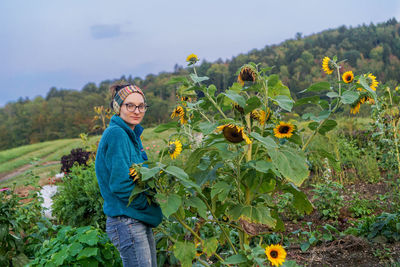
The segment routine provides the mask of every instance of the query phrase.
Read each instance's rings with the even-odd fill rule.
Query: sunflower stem
[[[246,120],[247,127],[248,133],[249,137],[250,136],[251,130],[251,126],[250,113],[248,113],[245,118]],[[247,162],[251,161],[252,157],[252,143],[250,143],[249,145],[248,143],[247,158],[246,157],[247,161]]]
[[[205,93],[205,94],[210,101],[221,114],[224,118],[224,119],[228,119],[227,117],[218,105],[210,95],[206,92]]]

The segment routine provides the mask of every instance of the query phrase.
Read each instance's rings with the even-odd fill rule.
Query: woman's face
[[[138,93],[132,93],[125,99],[121,106],[120,112],[120,116],[133,130],[135,126],[135,125],[139,124],[142,120],[144,116],[145,112],[140,112],[138,107],[140,105],[145,105],[144,99],[142,95]],[[133,106],[134,110],[135,111],[128,111],[127,105],[135,105],[137,106],[136,108]]]

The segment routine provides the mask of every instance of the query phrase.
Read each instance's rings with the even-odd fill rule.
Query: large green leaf
[[[316,91],[330,90],[330,83],[328,82],[319,82],[317,83],[311,85],[311,86],[304,90],[299,93],[307,92]]]
[[[161,171],[161,167],[157,167],[159,166],[150,169],[146,167],[142,166],[144,167],[141,167],[140,172],[142,176],[141,175],[141,180],[144,181],[145,181],[153,177]]]
[[[311,97],[307,97],[299,99],[294,103],[294,106],[298,106],[306,104],[318,104],[319,100],[320,100],[319,96],[309,96]]]
[[[232,189],[232,185],[230,185],[227,183],[223,181],[220,181],[213,185],[211,191],[211,198],[213,198],[216,196],[218,196],[218,200],[221,201],[227,200],[226,199],[229,193]]]
[[[268,173],[269,170],[273,168],[273,166],[272,162],[270,162],[263,160],[260,160],[256,161],[251,161],[249,162],[249,166],[255,169],[260,172],[264,173]]]
[[[173,251],[174,255],[180,262],[182,267],[191,267],[192,265],[192,260],[195,258],[196,254],[196,250],[195,246],[193,242],[185,242],[177,241],[173,247]]]
[[[68,246],[68,254],[72,256],[74,256],[78,254],[82,249],[83,247],[81,243],[77,242],[74,242]]]
[[[277,103],[281,108],[290,112],[292,109],[294,102],[291,98],[285,95],[277,95],[273,100],[277,102]]]
[[[98,234],[97,230],[92,230],[94,229],[87,231],[86,233],[80,236],[79,237],[79,242],[88,244],[88,245],[92,246],[96,244],[99,240]]]
[[[244,110],[245,114],[246,114],[252,111],[257,108],[262,104],[260,100],[257,96],[251,96],[246,102],[246,107],[245,105]]]
[[[95,256],[99,253],[99,248],[95,247],[86,247],[88,248],[84,248],[78,255],[77,258],[78,260]]]
[[[282,84],[282,83],[279,79],[278,81],[274,78],[272,78],[271,81],[272,82],[268,81],[268,96],[274,99],[275,98],[280,95],[284,95],[290,98],[291,98],[290,91],[288,87]]]
[[[251,132],[251,134],[250,135],[257,140],[261,142],[262,145],[269,149],[277,148],[278,146],[272,138],[268,136],[266,137],[261,136],[259,133],[255,132]]]
[[[179,125],[179,123],[174,121],[171,121],[171,122],[163,124],[158,125],[153,131],[157,133],[160,133],[165,131],[171,128],[177,128]]]
[[[221,93],[224,95],[234,102],[238,104],[238,105],[243,108],[244,106],[245,108],[246,102],[243,96],[240,95],[234,91],[230,90],[229,90],[225,92],[227,93]]]
[[[307,197],[305,193],[301,191],[296,187],[292,184],[289,183],[284,186],[283,185],[282,191],[291,193],[293,196],[293,204],[296,209],[301,212],[304,213],[310,214],[313,210],[313,208],[312,204]]]
[[[321,126],[319,130],[318,131],[320,134],[325,135],[325,133],[335,128],[337,124],[338,123],[334,120],[326,120]]]
[[[216,128],[218,126],[217,123],[213,123],[205,121],[204,122],[200,122],[198,126],[201,131],[204,135],[207,135],[213,132]]]
[[[165,172],[170,174],[174,176],[180,180],[181,184],[188,188],[193,188],[200,189],[200,188],[197,184],[190,180],[188,176],[185,171],[178,167],[174,166],[169,166],[165,169],[164,170]]]
[[[243,219],[249,222],[268,225],[269,227],[274,228],[276,223],[275,219],[271,217],[269,208],[265,206],[256,206],[258,207],[248,205],[244,205],[239,203],[234,206],[229,211],[228,209],[227,214],[232,220],[237,221],[240,219]]]
[[[205,77],[200,77],[196,75],[198,74],[192,74],[194,73],[190,74],[190,76],[193,81],[193,82],[198,83],[200,83],[201,82],[209,79],[209,77],[203,76]]]
[[[235,264],[239,264],[247,262],[247,257],[241,254],[237,254],[229,257],[222,262],[222,264],[226,265]]]
[[[207,209],[207,208],[203,201],[198,197],[194,196],[190,198],[185,200],[186,206],[188,206],[196,208],[200,216],[204,218],[205,219],[207,219],[207,213],[206,215]]]
[[[343,104],[351,104],[355,102],[359,97],[359,94],[357,92],[351,91],[346,91],[342,93],[341,100]]]
[[[172,194],[168,195],[161,193],[159,193],[155,195],[155,197],[160,205],[163,215],[167,217],[167,218],[178,210],[182,202],[182,200],[180,196],[176,194]]]
[[[203,252],[206,253],[206,254],[208,258],[212,256],[215,252],[218,247],[218,241],[216,237],[211,237],[211,238],[204,240]]]
[[[306,159],[303,153],[290,147],[282,147],[278,149],[272,149],[268,150],[268,153],[271,158],[274,165],[286,179],[293,183],[297,186],[300,186],[307,177],[308,179],[309,173],[308,166],[306,162]]]
[[[204,154],[211,150],[210,148],[206,148],[200,147],[192,152],[189,157],[185,165],[185,172],[190,173],[194,172],[197,168],[196,168],[200,163],[200,161]]]

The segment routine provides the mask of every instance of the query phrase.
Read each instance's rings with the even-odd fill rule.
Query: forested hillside
[[[206,82],[215,84],[220,90],[224,89],[235,81],[238,68],[249,61],[265,65],[273,66],[272,73],[279,75],[284,83],[290,88],[293,98],[298,98],[300,91],[306,88],[312,83],[321,79],[321,61],[324,56],[332,57],[336,55],[340,59],[346,59],[345,70],[352,70],[356,73],[371,72],[376,76],[380,83],[380,88],[384,85],[396,86],[400,79],[400,25],[395,19],[391,19],[386,22],[376,25],[364,25],[353,28],[341,27],[304,37],[299,32],[294,39],[285,41],[278,45],[271,45],[259,50],[257,49],[225,61],[208,62],[203,60],[197,68],[198,76],[207,76],[211,78]],[[94,106],[108,106],[109,101],[108,86],[114,81],[106,80],[97,85],[93,83],[89,83],[80,90],[75,90],[51,88],[45,97],[37,97],[33,99],[20,99],[15,102],[8,103],[5,107],[0,109],[0,149],[4,149],[37,142],[62,138],[76,137],[83,132],[97,135],[101,130],[92,128],[97,123],[92,119],[95,115]],[[171,109],[175,102],[175,85],[167,84],[171,77],[179,76],[187,73],[186,68],[176,65],[173,73],[161,73],[157,75],[150,74],[144,79],[132,76],[117,78],[133,82],[143,89],[151,107],[146,115],[145,124],[152,125],[168,120]],[[1,90],[12,90],[12,88],[4,88]]]

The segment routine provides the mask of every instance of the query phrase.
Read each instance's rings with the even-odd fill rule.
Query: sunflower
[[[192,64],[196,63],[196,62],[200,60],[198,59],[197,55],[193,54],[190,54],[186,59],[186,61]]]
[[[273,266],[279,266],[283,264],[286,258],[286,254],[287,254],[284,248],[279,244],[275,245],[271,245],[267,247],[266,246],[265,253],[266,255]]]
[[[240,127],[233,124],[227,124],[219,126],[218,125],[217,130],[218,132],[222,131],[225,138],[227,140],[232,143],[239,143],[245,140],[247,144],[251,144],[252,143],[248,136],[244,133],[244,127]]]
[[[177,106],[173,111],[171,115],[171,118],[178,117],[180,120],[181,124],[186,124],[187,122],[187,120],[185,116],[185,111],[182,106]]]
[[[374,91],[376,91],[376,89],[379,83],[376,79],[376,76],[375,76],[370,73],[368,75],[364,74],[363,76],[365,77],[369,87]],[[365,89],[361,88],[356,88],[360,91],[365,91]]]
[[[178,140],[172,140],[174,141],[170,141],[168,145],[168,152],[170,155],[171,159],[173,159],[177,158],[178,155],[181,154],[182,150],[182,143]]]
[[[233,108],[239,112],[239,113],[244,114],[244,109],[236,103],[233,103]]]
[[[129,170],[130,179],[131,178],[133,179],[133,183],[134,182],[140,178],[140,177],[137,171],[136,170],[133,165],[132,165]]]
[[[322,68],[328,75],[333,73],[334,68],[334,64],[332,60],[328,57],[324,57],[324,58],[322,62]]]
[[[294,129],[294,125],[290,123],[282,122],[281,120],[280,124],[275,127],[273,131],[274,131],[274,135],[278,138],[289,138],[292,136]]]
[[[257,109],[251,112],[251,117],[255,120],[257,120],[260,124],[261,125],[265,125],[265,123],[269,120],[271,113],[270,109],[268,108],[267,107],[267,112],[263,111],[265,110]]]
[[[243,86],[245,81],[255,82],[258,76],[257,71],[252,65],[247,64],[242,67],[238,76],[238,82]]]
[[[362,104],[366,103],[371,104],[375,104],[375,100],[367,95],[362,95],[352,104],[351,105],[350,113],[355,115],[355,114],[359,113],[360,108]]]
[[[346,83],[351,83],[353,81],[354,77],[354,75],[352,71],[349,71],[345,72],[342,76],[343,81]]]

